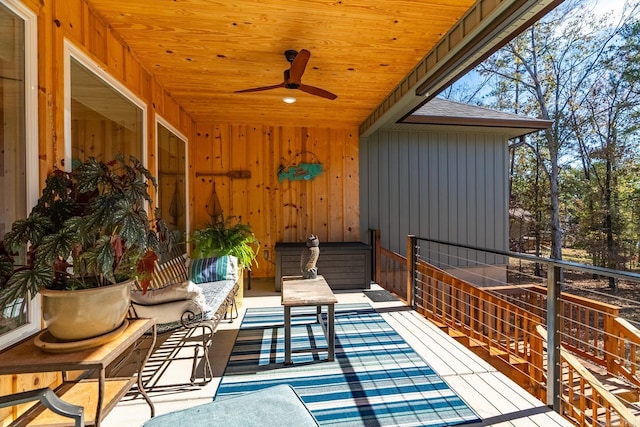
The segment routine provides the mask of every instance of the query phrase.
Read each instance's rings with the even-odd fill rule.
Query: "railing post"
[[[561,373],[561,339],[559,329],[559,319],[561,303],[560,300],[561,279],[562,271],[561,267],[550,265],[548,273],[547,284],[547,341],[548,345],[547,350],[547,405],[553,408],[556,412],[560,413]]]
[[[380,284],[382,279],[381,274],[381,234],[379,229],[371,230],[372,249],[373,251],[372,257],[373,265],[372,264],[373,275],[375,283]]]
[[[415,309],[415,304],[414,291],[416,283],[417,277],[416,271],[417,259],[417,239],[415,235],[408,235],[407,238],[407,301],[411,307]]]

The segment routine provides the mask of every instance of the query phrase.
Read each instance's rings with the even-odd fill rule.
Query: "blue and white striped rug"
[[[248,309],[241,326],[225,372],[214,399],[219,399],[280,384],[290,384],[299,394],[321,425],[350,426],[435,426],[456,425],[478,421],[478,417],[376,311],[367,304],[336,305],[336,361],[326,362],[326,350],[316,353],[295,351],[309,346],[326,347],[326,342],[320,325],[315,322],[315,308],[294,308],[291,313],[304,315],[293,318],[292,335],[293,365],[284,366],[284,316],[282,307]]]

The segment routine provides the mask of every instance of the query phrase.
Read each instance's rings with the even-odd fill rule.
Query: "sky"
[[[601,14],[605,14],[613,12],[615,14],[620,14],[627,2],[630,4],[636,4],[640,3],[640,0],[592,0],[585,2],[589,5],[593,7],[594,12]],[[470,85],[474,88],[480,80],[480,78],[478,74],[472,71],[468,73],[453,84],[453,88],[452,100],[456,100],[466,102],[465,98],[467,93],[465,85]],[[486,90],[481,90],[479,94],[484,94]],[[447,90],[442,95],[446,96]]]
[[[599,13],[605,13],[613,11],[619,11],[624,7],[625,0],[594,0],[590,2],[595,4],[594,10]]]

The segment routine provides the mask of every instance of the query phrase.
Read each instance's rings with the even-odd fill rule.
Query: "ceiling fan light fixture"
[[[291,104],[296,102],[296,98],[294,97],[287,96],[282,99],[284,103]]]

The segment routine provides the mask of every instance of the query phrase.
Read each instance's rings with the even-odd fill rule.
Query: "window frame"
[[[160,124],[184,142],[185,154],[184,152],[185,160],[184,168],[185,174],[185,221],[185,232],[187,236],[190,235],[190,214],[189,191],[189,167],[188,169],[189,161],[189,141],[187,137],[160,115],[156,113],[155,116],[156,120],[155,129],[155,148],[156,156],[155,169],[159,175],[160,158],[159,149],[159,142],[158,140],[159,136],[158,127]],[[155,197],[159,202],[161,194],[159,194]],[[162,212],[162,216],[165,217],[167,213]]]
[[[145,167],[148,167],[148,151],[146,142],[148,133],[147,126],[147,104],[133,92],[100,65],[89,57],[86,53],[75,45],[69,40],[65,38],[64,41],[64,133],[65,137],[64,150],[64,167],[66,171],[70,172],[72,163],[71,118],[71,57],[78,62],[97,77],[140,109],[142,113],[141,117],[142,121],[141,126],[142,132],[140,144],[141,144],[141,155],[139,159]]]
[[[24,113],[25,139],[25,173],[26,209],[24,213],[24,219],[37,202],[39,191],[39,166],[38,139],[39,133],[38,124],[38,44],[37,15],[18,0],[1,0],[3,5],[24,22],[25,63],[24,68],[24,103],[25,109]],[[41,308],[41,297],[37,294],[28,302],[28,322],[0,336],[0,349],[7,347],[42,329]]]

